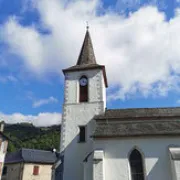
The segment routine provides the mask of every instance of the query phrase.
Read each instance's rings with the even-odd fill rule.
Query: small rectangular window
[[[33,171],[33,175],[39,175],[39,166],[34,166]]]
[[[79,129],[80,130],[79,135],[79,142],[85,142],[86,140],[86,127],[84,126],[80,126]]]
[[[5,176],[7,173],[7,166],[4,166],[2,175]]]

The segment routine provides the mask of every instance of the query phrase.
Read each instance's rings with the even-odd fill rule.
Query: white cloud
[[[0,76],[0,82],[4,83],[9,82],[17,82],[18,80],[15,76],[11,75],[6,75],[8,76]]]
[[[33,27],[27,28],[23,27],[19,25],[16,18],[14,17],[13,17],[9,19],[9,20],[5,25],[3,29],[1,29],[2,35],[5,39],[8,44],[11,51],[11,52],[21,56],[27,68],[33,69],[37,72],[40,70],[44,71],[43,70],[44,66],[43,65],[43,45],[40,39],[41,39],[40,35]]]
[[[17,78],[11,75],[9,75],[8,74],[7,79],[12,82],[17,82],[18,81]]]
[[[63,1],[53,0],[39,0],[34,5],[40,14],[42,26],[50,30],[51,34],[40,34],[35,26],[27,27],[20,25],[17,18],[12,17],[1,27],[1,36],[5,42],[9,45],[10,51],[22,57],[25,67],[40,75],[51,71],[59,73],[62,68],[75,64],[77,59],[84,36],[85,22],[89,20],[91,33],[98,64],[106,64],[108,78],[110,89],[116,87],[116,91],[112,94],[111,89],[108,98],[111,99],[125,98],[129,96],[134,95],[138,92],[146,96],[152,95],[158,96],[165,95],[170,91],[175,90],[179,90],[180,56],[180,38],[179,34],[180,24],[180,16],[177,12],[175,17],[168,22],[165,19],[163,12],[159,12],[155,7],[150,6],[141,8],[136,12],[131,14],[128,18],[110,11],[105,12],[103,15],[98,16],[97,9],[102,8],[100,1],[96,0],[91,1],[77,0],[65,5]]]
[[[31,123],[35,126],[41,126],[41,127],[45,126],[49,126],[59,124],[61,123],[61,114],[59,113],[49,113],[47,112],[43,113],[39,113],[39,114],[35,116],[36,115],[24,115],[20,113],[16,113],[9,115],[5,114],[1,112],[0,113],[0,121],[4,121],[9,124],[22,123]]]
[[[44,105],[52,103],[50,104],[55,103],[59,102],[57,101],[59,100],[55,98],[51,96],[52,97],[50,97],[46,99],[35,100],[33,103],[33,107],[36,108]]]

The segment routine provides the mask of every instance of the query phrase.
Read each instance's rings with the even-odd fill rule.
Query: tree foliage
[[[22,123],[24,124],[5,125],[5,127],[4,134],[12,140],[10,142],[9,140],[8,151],[9,152],[13,152],[21,148],[41,149],[42,150],[52,150],[52,148],[59,150],[60,142],[60,126],[42,127],[35,127],[31,124],[26,124]]]

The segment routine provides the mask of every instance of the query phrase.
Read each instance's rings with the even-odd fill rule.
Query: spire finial
[[[89,29],[89,24],[87,20],[86,22],[86,26],[87,32]]]

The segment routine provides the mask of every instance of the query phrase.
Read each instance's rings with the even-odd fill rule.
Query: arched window
[[[79,95],[79,102],[87,102],[88,100],[88,80],[86,76],[82,76],[79,81],[79,90],[80,88]]]
[[[129,159],[130,166],[131,172],[131,180],[144,180],[143,162],[142,157],[140,153],[137,149],[134,149],[131,153]]]

